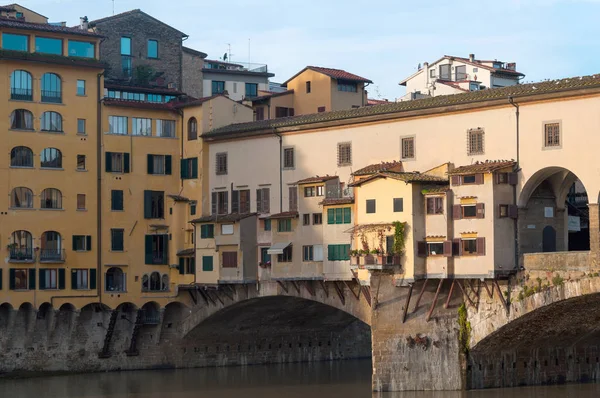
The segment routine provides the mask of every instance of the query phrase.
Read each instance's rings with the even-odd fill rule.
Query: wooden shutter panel
[[[169,237],[168,233],[161,236],[163,236],[162,243],[162,254],[163,252],[162,260],[161,264],[168,264],[169,262],[169,255],[168,251],[169,247]]]
[[[452,175],[451,178],[451,184],[455,186],[461,185],[460,182],[461,182],[460,177],[459,175]]]
[[[172,156],[170,155],[165,155],[165,174],[167,175],[171,175],[172,173]]]
[[[203,256],[202,259],[202,271],[213,271],[213,257],[211,256]]]
[[[97,278],[96,269],[90,269],[89,272],[89,279],[90,277],[89,284],[89,288],[92,289],[96,289],[96,283]]]
[[[270,213],[270,188],[263,188],[262,199],[263,200],[262,207],[262,211],[265,213]]]
[[[419,241],[421,242],[417,242],[417,256],[421,257],[425,257],[427,254],[427,243],[423,241]]]
[[[351,208],[347,207],[343,209],[343,223],[351,223]]]
[[[2,273],[2,269],[0,269],[0,290],[2,290],[2,275],[3,277]]]
[[[263,212],[262,207],[262,194],[263,192],[261,188],[260,188],[256,190],[256,210],[258,213],[262,213]]]
[[[444,241],[443,244],[443,255],[446,257],[451,257],[453,253],[453,245],[452,241]]]
[[[197,157],[191,159],[192,163],[192,169],[191,178],[195,178],[194,179],[198,178],[198,159]]]
[[[327,223],[330,224],[334,224],[335,222],[335,210],[333,209],[328,209],[327,212]]]
[[[123,166],[124,173],[129,173],[130,171],[130,155],[129,153],[125,153],[123,154],[124,164],[124,168]]]
[[[46,281],[44,269],[40,269],[39,272],[39,289],[41,290],[46,289]],[[32,275],[31,271],[33,271],[33,275],[35,279],[35,277],[35,270],[29,270],[30,272],[30,277],[29,286],[30,290],[34,290],[35,288],[35,280],[34,281],[33,286],[32,288],[32,284],[31,275]]]
[[[195,258],[196,257],[192,257],[191,260],[191,265],[190,270],[192,274],[195,274],[196,273]]]
[[[476,208],[477,218],[483,219],[484,217],[485,219],[485,212],[484,203],[478,203],[476,204]]]
[[[328,245],[328,261],[334,261],[334,245]]]
[[[297,187],[289,187],[289,211],[296,211],[297,209]]]
[[[181,275],[185,274],[185,258],[181,257],[179,259],[179,268],[178,266],[179,274]]]
[[[188,168],[186,167],[188,163],[188,159],[181,159],[180,162],[180,178],[183,179],[187,179],[188,177],[188,173],[187,175]]]
[[[214,191],[211,195],[211,214],[214,215],[217,213],[217,193],[215,192]]]
[[[475,174],[475,184],[476,184],[480,185],[484,183],[484,175],[482,173],[479,173]]]
[[[15,269],[11,269],[13,268],[9,269],[9,290],[14,290],[15,288]]]
[[[453,205],[452,210],[453,208],[452,215],[453,220],[460,220],[462,217],[462,209],[461,205]]]
[[[476,239],[476,245],[477,255],[481,256],[485,255],[485,238],[483,237]]]
[[[108,172],[112,172],[112,152],[105,152],[105,171]]]
[[[86,236],[86,251],[91,251],[92,247],[92,237],[90,236]]]
[[[335,211],[335,224],[342,224],[343,222],[343,209],[341,208],[336,208]]]
[[[153,161],[154,155],[150,154],[148,154],[147,157],[147,174],[154,174],[153,163]]]
[[[75,251],[76,249],[76,235],[73,235],[72,238],[72,250]]]
[[[461,256],[462,254],[462,247],[461,240],[460,238],[456,238],[452,240],[453,244],[453,255],[457,256]]]
[[[152,253],[152,244],[153,236],[151,235],[145,235],[145,264],[153,264]]]
[[[513,185],[517,185],[518,183],[518,174],[514,172],[509,172],[507,178],[508,184]]]
[[[148,219],[152,218],[152,191],[148,190],[144,190],[144,218]]]
[[[232,205],[231,212],[234,213],[239,213],[240,211],[240,206],[239,208],[240,202],[239,204],[240,198],[240,193],[238,190],[234,190],[233,192],[232,190]]]
[[[512,218],[513,219],[517,219],[518,215],[518,207],[515,205],[508,205],[508,217]]]
[[[66,283],[66,273],[64,268],[59,268],[58,271],[58,289],[63,290],[65,289]]]
[[[72,290],[76,290],[77,288],[77,270],[73,270],[75,269],[71,270],[71,288]]]
[[[31,290],[35,290],[36,286],[36,274],[35,269],[29,269],[29,289]]]

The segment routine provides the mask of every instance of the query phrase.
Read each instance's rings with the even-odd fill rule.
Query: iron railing
[[[268,68],[267,64],[263,64],[244,62],[239,62],[235,61],[231,62],[224,61],[214,62],[206,61],[203,69],[210,70],[223,70],[242,71],[258,73],[268,73]]]
[[[23,248],[15,247],[11,247],[9,253],[9,260],[12,262],[33,262],[35,258],[34,252],[33,248],[21,247]]]
[[[44,263],[64,262],[66,257],[65,249],[40,249],[40,262]]]
[[[11,88],[11,99],[14,100],[31,101],[33,100],[32,89]]]
[[[62,103],[62,95],[60,91],[56,91],[42,90],[41,93],[41,100],[42,102],[55,103]]]

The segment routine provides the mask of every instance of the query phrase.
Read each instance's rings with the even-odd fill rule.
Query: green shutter
[[[169,255],[168,251],[169,245],[169,236],[170,235],[167,234],[163,235],[162,244],[162,251],[163,255],[161,264],[167,265],[169,262]]]
[[[41,290],[46,289],[46,275],[44,271],[46,270],[40,268],[39,273],[39,289]],[[31,287],[32,283],[31,278],[31,271],[33,271],[33,275],[35,279],[35,270],[30,270],[30,279],[29,283],[30,285],[30,289],[32,289]],[[33,284],[33,289],[35,289],[35,280]]]
[[[211,256],[203,256],[202,259],[202,270],[205,271],[213,271],[213,257]]]
[[[58,268],[58,289],[63,290],[65,289],[65,285],[66,273],[64,268],[60,268],[59,270]]]
[[[97,270],[95,269],[90,269],[89,272],[89,279],[90,277],[89,284],[89,288],[92,289],[96,289],[96,274]]]
[[[198,178],[198,159],[197,157],[191,159],[192,163],[192,174],[190,177],[195,179]]]
[[[349,257],[350,249],[350,245],[346,244],[347,245],[342,245],[342,260],[346,261],[350,260],[350,255]]]
[[[14,290],[15,288],[15,269],[11,269],[13,268],[9,269],[9,288],[10,290]]]
[[[195,274],[196,272],[195,261],[195,257],[192,257],[191,261],[191,265],[190,269],[192,274]]]
[[[130,171],[130,154],[128,153],[124,153],[123,155],[124,161],[123,173],[129,173]]]
[[[75,251],[76,249],[76,240],[77,236],[75,235],[73,235],[72,238],[72,250]]]
[[[335,210],[333,209],[328,209],[327,212],[327,223],[330,224],[334,224],[335,222]]]
[[[172,173],[172,156],[170,155],[166,155],[165,158],[165,174],[167,175],[171,175]]]
[[[333,261],[334,253],[334,246],[332,245],[328,245],[328,261]]]
[[[351,208],[349,207],[345,207],[347,208],[343,208],[343,222],[344,224],[348,224],[351,223]]]
[[[187,172],[188,170],[186,166],[187,166],[187,159],[181,159],[180,162],[180,178],[183,179],[188,179],[189,177]]]
[[[87,237],[86,235],[86,251],[91,251],[92,247],[92,237],[88,235]]]
[[[185,274],[185,259],[182,257],[180,257],[179,260],[179,274],[181,275]]]
[[[72,271],[71,269],[71,288],[72,290],[76,290],[77,288],[77,270],[73,269]]]
[[[148,190],[144,190],[144,218],[148,219],[152,218],[152,191]]]
[[[343,208],[336,208],[335,211],[335,224],[342,224],[343,222]]]
[[[153,236],[151,235],[145,235],[145,264],[153,264],[152,253],[152,244]]]
[[[214,238],[214,229],[215,225],[214,224],[210,224],[208,227],[208,238]]]
[[[112,152],[105,152],[105,171],[108,172],[112,172]]]
[[[150,154],[148,154],[147,157],[147,174],[154,174],[153,165],[153,159],[154,155]]]

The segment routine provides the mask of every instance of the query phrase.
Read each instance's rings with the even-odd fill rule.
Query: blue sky
[[[227,51],[227,43],[231,44],[234,61],[248,61],[248,39],[250,39],[250,61],[268,64],[275,77],[273,81],[282,82],[307,65],[340,68],[373,80],[374,84],[368,88],[371,97],[394,99],[405,92],[397,83],[415,71],[419,63],[433,61],[445,54],[465,57],[472,52],[478,58],[517,62],[517,69],[526,74],[525,81],[535,81],[600,72],[599,57],[600,51],[600,0],[480,0],[426,1],[386,0],[306,0],[302,1],[264,0],[237,0],[215,1],[189,0],[115,0],[115,13],[138,8],[190,35],[185,45],[208,53],[210,58],[217,58]],[[19,4],[44,14],[52,21],[66,21],[71,25],[77,24],[80,16],[86,15],[92,20],[112,14],[112,0],[20,0]]]

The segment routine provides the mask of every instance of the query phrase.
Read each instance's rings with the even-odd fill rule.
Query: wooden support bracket
[[[474,307],[474,308],[476,307],[474,303],[470,297],[467,293],[465,289],[460,282],[457,281],[457,284],[461,290],[463,294],[467,299],[470,305]]]
[[[219,292],[220,291],[216,290],[215,289],[214,294],[217,299],[221,304],[222,305],[224,306],[224,302],[223,301],[220,297]]]
[[[361,288],[362,293],[370,307],[372,307],[372,300],[371,296],[370,287],[368,286],[361,286],[359,283],[359,287]]]
[[[429,322],[432,314],[434,310],[437,303],[438,296],[444,281],[444,279],[440,279],[434,298],[429,311],[426,318],[426,321]]]
[[[197,299],[193,293],[192,294],[192,290],[188,290],[188,292],[191,298],[195,305],[197,305]]]
[[[286,294],[289,293],[288,289],[284,282],[278,280],[277,283],[282,289]]]
[[[309,294],[314,297],[316,294],[315,290],[312,284],[312,281],[308,280],[306,281],[305,282],[305,287]]]
[[[345,306],[345,299],[343,291],[343,285],[341,288],[337,281],[334,281],[333,284],[337,294],[343,306],[344,304]]]
[[[329,298],[328,286],[327,285],[323,280],[320,280],[320,284],[324,292],[326,297]]]
[[[506,300],[501,290],[497,281],[498,280],[494,280],[494,285],[496,286],[498,293],[499,296],[506,310],[508,311],[508,305]]]
[[[217,305],[216,304],[210,295],[205,291],[201,289],[197,291],[199,292],[199,293],[203,298],[207,305],[211,305],[209,303],[209,300],[213,305]]]
[[[444,308],[447,309],[449,308],[450,301],[453,293],[454,286],[456,282],[455,278],[454,280],[453,278],[450,290],[446,301],[444,305]]]
[[[426,278],[421,289],[414,308],[412,312],[416,312],[418,308],[422,297],[425,290],[426,286],[428,282],[428,278],[427,280]]]
[[[492,289],[491,292],[488,286],[486,281],[485,280],[482,282],[485,289],[486,290],[489,297],[489,298],[493,298],[494,287],[492,285]]]
[[[349,281],[344,281],[344,283],[348,288],[357,300],[359,300],[360,296],[360,290],[361,292],[360,285],[359,284],[359,288],[358,293],[354,292],[354,291],[348,282]]]
[[[233,296],[229,294],[229,285],[224,285],[222,291],[224,295],[232,301],[234,301],[234,300]]]
[[[410,303],[413,289],[413,285],[412,283],[409,287],[409,290],[407,298],[403,312],[402,323],[405,323],[407,315],[407,313]]]
[[[300,288],[297,283],[296,281],[291,281],[292,286],[294,287],[297,292],[298,295],[300,295]]]

